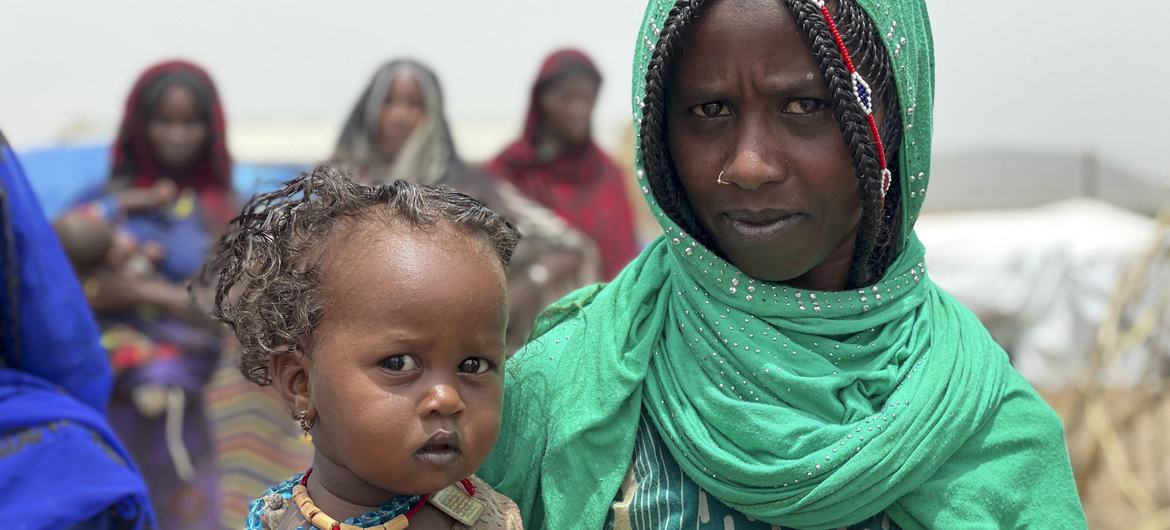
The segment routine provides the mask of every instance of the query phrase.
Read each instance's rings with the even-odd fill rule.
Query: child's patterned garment
[[[253,501],[250,512],[245,522],[245,530],[313,530],[313,525],[306,521],[293,501],[293,490],[304,474],[299,474],[289,480],[271,488],[261,497]],[[470,480],[475,489],[474,499],[485,507],[476,521],[469,526],[458,522],[454,523],[450,530],[523,530],[519,510],[511,500],[495,491],[474,475]],[[359,518],[348,519],[343,523],[362,527],[376,526],[392,519],[399,514],[404,513],[418,501],[417,497],[399,497],[380,508],[378,512],[371,512]]]

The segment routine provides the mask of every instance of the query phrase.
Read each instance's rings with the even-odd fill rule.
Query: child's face
[[[110,227],[112,242],[106,256],[106,264],[113,269],[121,269],[139,252],[140,246],[135,237],[128,231],[119,227]]]
[[[486,458],[497,438],[501,404],[507,316],[504,269],[487,243],[446,225],[420,232],[407,227],[368,222],[345,231],[326,254],[323,269],[326,308],[308,354],[311,401],[318,418],[313,433],[318,454],[351,471],[365,483],[395,494],[429,494],[472,474]]]

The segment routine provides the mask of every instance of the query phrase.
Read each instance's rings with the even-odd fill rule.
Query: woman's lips
[[[737,210],[724,213],[723,216],[729,227],[745,241],[753,243],[770,242],[780,237],[790,230],[806,216],[802,213],[779,210]]]

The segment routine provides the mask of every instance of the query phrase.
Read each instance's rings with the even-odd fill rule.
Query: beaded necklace
[[[359,530],[364,529],[387,530],[403,530],[409,526],[409,519],[414,515],[426,504],[428,496],[398,496],[374,512],[370,512],[360,517],[352,518],[340,523],[320,510],[308,495],[307,482],[312,471],[311,467],[292,489],[293,501],[299,509],[302,516],[319,530]]]
[[[329,519],[331,523],[337,523],[336,527],[331,524],[322,527],[316,525],[296,499],[298,488],[303,490],[312,471],[311,468],[304,473],[271,488],[252,503],[244,530],[265,530],[277,522],[272,516],[286,509],[300,509],[306,520],[318,528],[325,530],[351,530],[355,528],[399,528],[394,526],[383,526],[410,511],[413,516],[412,508],[421,508],[425,503],[424,496],[413,495],[395,497],[374,511],[339,522]],[[307,491],[303,498],[308,500]]]
[[[461,491],[457,494],[458,488],[448,487],[433,496],[423,495],[411,495],[395,497],[375,511],[343,521],[337,521],[320,510],[308,495],[307,482],[313,470],[311,468],[304,473],[270,489],[260,498],[253,502],[244,530],[263,530],[273,526],[285,509],[291,509],[294,504],[305,519],[317,530],[402,530],[409,527],[410,519],[429,502],[458,521],[471,525],[483,511],[483,503],[475,498],[476,489],[469,479],[460,480]]]

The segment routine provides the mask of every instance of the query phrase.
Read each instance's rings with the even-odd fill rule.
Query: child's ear
[[[302,415],[312,418],[316,418],[316,411],[312,404],[309,371],[312,361],[300,351],[291,351],[284,354],[270,357],[269,370],[274,386],[292,415],[296,417]]]

